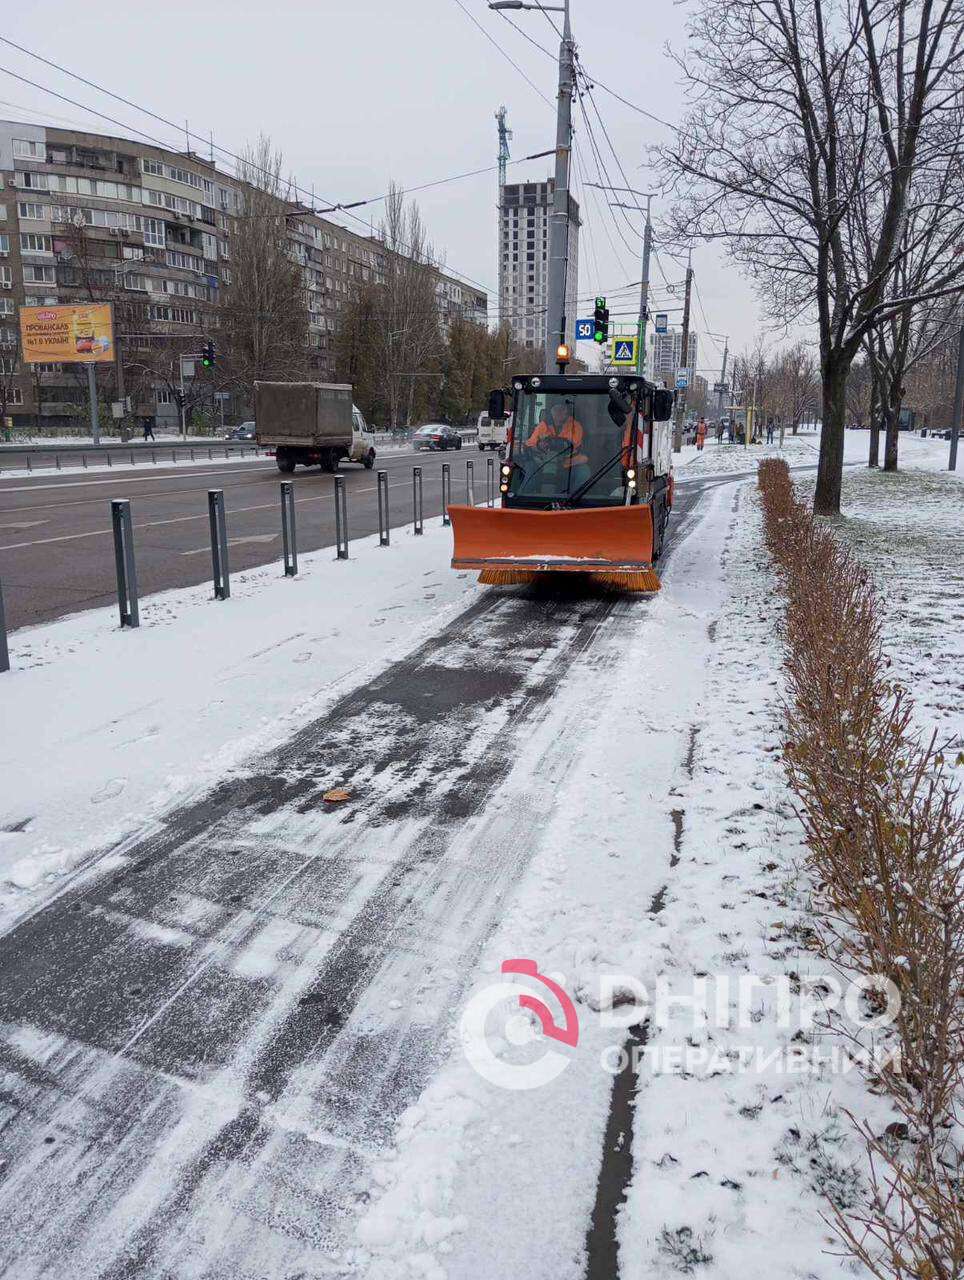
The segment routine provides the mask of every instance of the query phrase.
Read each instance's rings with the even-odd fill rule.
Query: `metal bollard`
[[[118,601],[121,627],[139,627],[139,610],[132,527],[130,499],[112,499],[111,512],[114,546]]]
[[[338,475],[334,481],[335,514],[336,520],[336,538],[337,558],[348,560],[349,556],[349,539],[347,505],[344,477]]]
[[[176,464],[177,460],[177,456],[176,451],[172,449],[172,463]]]
[[[87,460],[87,456],[85,452],[82,456],[82,460],[83,470],[88,468]]]
[[[230,597],[228,551],[223,490],[210,490],[208,494],[214,593],[216,599],[224,600]]]
[[[32,473],[32,464],[30,456],[28,452],[27,457],[27,467],[28,473]]]
[[[156,455],[156,450],[152,450],[152,463],[156,465],[157,460]]]
[[[195,452],[193,446],[190,450],[190,458],[193,463],[195,460]]]
[[[55,456],[56,469],[59,471],[61,470],[61,462],[60,455],[58,452]]]
[[[213,452],[212,448],[209,447],[208,453],[209,459],[209,460],[213,460]]]
[[[280,483],[284,566],[284,576],[296,576],[298,571],[294,487],[293,482],[288,481]]]
[[[422,467],[413,467],[413,531],[416,536],[422,535],[424,531],[423,522],[423,494]]]
[[[466,500],[468,506],[475,506],[474,489],[474,468],[472,459],[466,462]]]
[[[443,462],[441,470],[441,489],[442,511],[442,522],[443,526],[449,526],[451,522],[448,512],[448,507],[451,502],[451,472],[449,464]]]
[[[377,472],[377,498],[379,541],[380,546],[390,546],[389,487],[387,471],[381,470]]]
[[[109,450],[106,453],[106,458],[108,467],[111,468],[112,466],[112,456]]]
[[[2,585],[0,581],[0,672],[10,671],[9,651],[8,647],[3,596]]]
[[[130,456],[130,464],[133,468],[136,465],[135,460],[134,453],[135,452],[131,451]]]
[[[489,508],[494,507],[495,495],[495,460],[491,455],[487,460],[486,487],[486,501]]]

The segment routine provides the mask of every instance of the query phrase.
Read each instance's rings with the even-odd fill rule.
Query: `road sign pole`
[[[99,409],[97,396],[96,377],[96,365],[90,361],[87,365],[88,390],[89,396],[89,410],[93,444],[95,447],[100,445]]]
[[[652,242],[652,230],[650,216],[652,196],[647,195],[647,206],[643,248],[641,289],[636,359],[636,371],[641,377],[645,371],[645,344],[648,313],[648,301],[650,262]]]

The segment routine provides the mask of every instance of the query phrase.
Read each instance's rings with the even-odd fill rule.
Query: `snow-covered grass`
[[[115,609],[100,609],[13,633],[10,640],[12,670],[0,677],[4,727],[0,758],[0,926],[44,900],[85,858],[148,823],[176,801],[201,793],[240,760],[291,733],[329,699],[396,658],[469,601],[478,589],[473,575],[450,571],[451,532],[434,519],[418,539],[406,528],[392,531],[392,546],[381,549],[373,538],[352,542],[349,561],[336,561],[330,548],[299,557],[299,578],[283,579],[279,563],[232,575],[230,601],[214,602],[208,585],[170,591],[142,599],[140,629],[120,631]]]
[[[686,445],[673,459],[682,477],[736,474],[754,470],[760,460],[766,457],[783,457],[791,467],[817,464],[821,433],[813,430],[801,430],[797,437],[787,432],[781,450],[778,432],[773,444],[758,444],[745,447],[741,444],[717,443],[715,437],[709,437],[702,452],[697,451],[695,445]],[[948,462],[949,442],[910,433],[901,433],[899,443],[900,465],[935,470],[945,470]],[[865,463],[869,452],[869,431],[849,430],[845,434],[844,459],[846,463]],[[962,452],[959,475],[964,476],[964,450]],[[881,458],[883,454],[883,440],[881,440]]]
[[[884,643],[896,671],[915,696],[920,724],[938,730],[959,748],[964,745],[964,491],[960,486],[964,475],[929,469],[937,459],[927,455],[937,451],[917,451],[905,450],[906,466],[894,474],[856,467],[845,472],[842,496],[843,519],[833,522],[834,533],[854,551],[874,576],[883,601]],[[913,443],[926,447],[928,440]]]

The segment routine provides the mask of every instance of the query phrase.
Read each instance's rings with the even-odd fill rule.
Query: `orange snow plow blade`
[[[652,566],[653,530],[651,509],[645,505],[552,511],[461,506],[448,507],[454,533],[453,569],[481,569],[480,581],[496,586],[530,582],[538,572],[585,572],[608,585],[631,591],[659,591],[660,581]]]

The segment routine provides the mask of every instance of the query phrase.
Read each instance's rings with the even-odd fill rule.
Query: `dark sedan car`
[[[254,421],[249,421],[241,424],[237,427],[228,432],[225,438],[228,440],[241,441],[254,441],[256,436],[256,429]]]
[[[417,430],[413,436],[413,443],[415,451],[436,451],[462,448],[462,438],[458,431],[446,424],[429,424]]]

